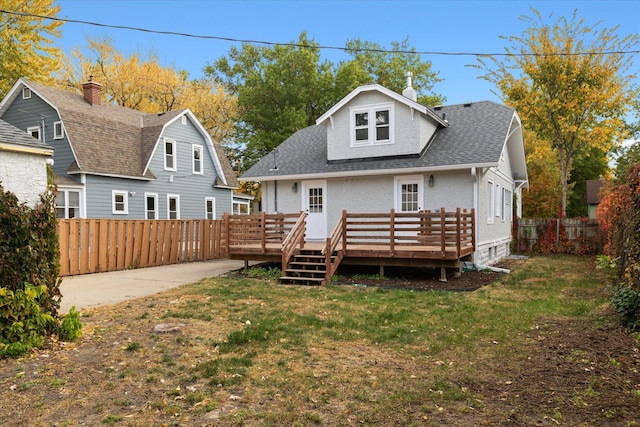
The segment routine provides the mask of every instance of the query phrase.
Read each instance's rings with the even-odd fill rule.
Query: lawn
[[[424,291],[338,285],[322,287],[277,286],[272,278],[230,276],[209,279],[146,298],[82,312],[83,338],[75,343],[48,342],[47,347],[23,358],[0,360],[0,424],[56,426],[105,425],[131,426],[276,425],[466,426],[471,425],[640,425],[640,337],[618,328],[609,310],[605,279],[590,257],[533,257],[497,281],[474,292]]]

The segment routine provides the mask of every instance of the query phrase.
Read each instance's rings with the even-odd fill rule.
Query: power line
[[[54,17],[29,13],[11,11],[0,9],[0,12],[18,16],[36,18],[69,23],[82,24],[106,28],[128,30],[155,34],[224,41],[239,43],[259,44],[263,45],[331,50],[337,50],[349,52],[355,50],[344,47],[328,46],[319,45],[314,46],[296,43],[285,43],[246,39],[240,39],[218,36],[204,35],[162,30],[156,30],[144,28],[120,25],[106,24],[96,22]],[[373,48],[359,48],[354,51],[362,52],[385,53],[430,55],[447,56],[473,56],[477,57],[510,56],[514,57],[521,56],[579,56],[620,54],[618,55],[636,54],[640,53],[640,50],[593,52],[546,53],[494,53],[460,52],[428,51],[375,49]]]

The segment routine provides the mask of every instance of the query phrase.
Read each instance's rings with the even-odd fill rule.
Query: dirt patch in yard
[[[245,316],[247,306],[259,313],[277,304],[286,313],[286,302],[254,293],[255,287],[224,282],[215,284],[220,293],[177,289],[137,300],[85,311],[83,337],[78,343],[50,342],[43,348],[18,359],[0,360],[0,426],[128,426],[357,425],[395,426],[399,425],[452,426],[490,425],[521,426],[640,426],[640,357],[638,340],[627,331],[613,326],[609,313],[597,313],[587,319],[555,317],[542,319],[533,327],[514,338],[518,346],[488,341],[485,346],[504,349],[478,357],[458,354],[452,348],[434,357],[407,341],[407,350],[389,348],[364,339],[322,335],[302,352],[294,344],[297,337],[277,338],[264,353],[224,357],[217,345],[237,332],[253,325]],[[480,288],[505,277],[503,273],[473,271],[439,282],[439,271],[394,272],[388,268],[384,279],[363,271],[341,272],[341,284],[363,286],[366,292],[375,286],[458,291]],[[302,313],[310,326],[335,319],[319,309]],[[319,292],[316,299],[310,297],[310,306],[324,304],[321,310],[331,311],[341,303],[341,293],[325,303]],[[234,299],[220,298],[230,286],[246,286],[248,294]],[[510,259],[498,266],[516,270],[530,261]],[[401,407],[386,407],[385,400],[407,402]],[[267,339],[268,331],[253,339]],[[577,271],[589,263],[572,266]],[[474,294],[454,294],[465,298]]]

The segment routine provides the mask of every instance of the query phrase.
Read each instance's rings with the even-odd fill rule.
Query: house
[[[47,86],[25,79],[19,79],[0,104],[0,118],[34,138],[54,148],[53,165],[58,191],[56,205],[59,218],[178,219],[215,219],[232,210],[233,191],[239,184],[219,144],[215,142],[189,109],[150,114],[108,103],[101,102],[101,85],[91,79],[83,85],[83,95]]]
[[[33,207],[39,202],[41,196],[47,189],[47,163],[50,163],[53,155],[53,148],[3,120],[0,119],[0,184],[6,191],[10,191],[15,194],[19,201]]]
[[[418,103],[408,74],[407,87],[401,95],[377,84],[364,85],[355,89],[320,117],[314,125],[297,131],[271,153],[263,157],[238,179],[262,182],[262,208],[267,213],[306,212],[306,241],[326,240],[340,219],[342,211],[362,213],[393,212],[403,213],[462,209],[473,210],[475,217],[473,262],[480,265],[489,265],[508,255],[510,250],[513,215],[521,215],[521,189],[528,186],[521,121],[514,109],[492,102],[480,102],[428,108]]]
[[[588,219],[596,219],[597,207],[600,202],[600,196],[599,194],[604,182],[601,178],[597,180],[586,180],[586,199],[588,215]]]

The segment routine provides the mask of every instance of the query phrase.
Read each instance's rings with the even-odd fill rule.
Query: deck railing
[[[346,250],[346,240],[344,239],[346,211],[343,210],[341,217],[331,234],[326,240],[326,244],[321,253],[325,256],[326,276],[326,280],[329,281],[337,269],[344,255],[344,251]],[[339,250],[338,246],[341,242],[343,244]]]
[[[267,214],[263,212],[262,213],[247,215],[232,215],[225,213],[223,218],[226,246],[230,253],[239,252],[250,252],[265,253],[270,246],[276,247],[279,249],[297,222],[301,214]]]
[[[442,258],[448,257],[454,247],[456,258],[473,251],[475,238],[475,211],[459,210],[449,212],[442,208],[437,212],[423,211],[415,213],[399,213],[392,210],[388,213],[343,213],[344,218],[344,240],[347,248],[353,245],[364,246],[368,245],[387,246],[391,252],[406,250],[409,246],[418,249],[428,247],[432,251],[439,251]]]

